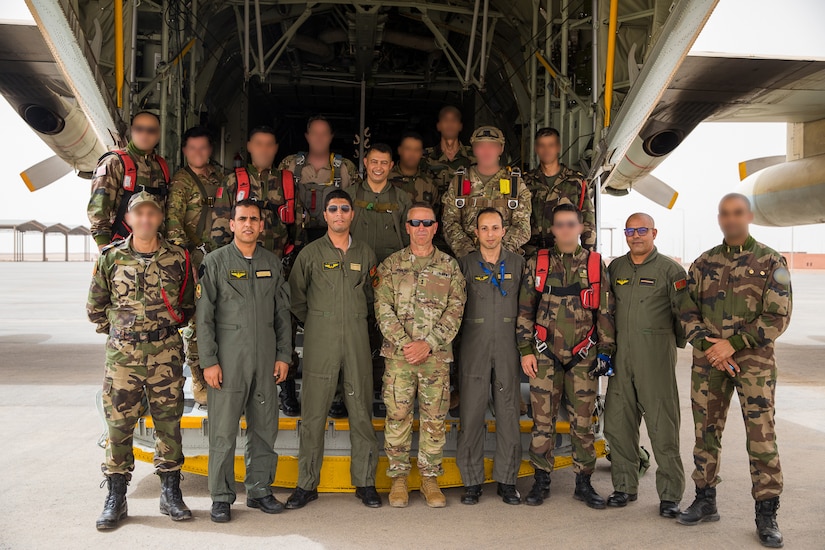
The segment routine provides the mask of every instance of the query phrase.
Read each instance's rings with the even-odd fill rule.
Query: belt
[[[130,343],[140,343],[155,342],[164,340],[178,333],[179,326],[175,326],[163,327],[156,330],[143,332],[122,330],[112,327],[110,330],[110,337]]]

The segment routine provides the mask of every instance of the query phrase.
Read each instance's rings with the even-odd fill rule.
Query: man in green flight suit
[[[345,190],[335,189],[326,195],[324,219],[328,228],[327,235],[308,244],[298,255],[289,277],[291,292],[292,312],[304,326],[303,386],[297,487],[287,501],[287,509],[297,509],[318,498],[317,492],[324,455],[324,440],[327,427],[327,414],[333,399],[340,373],[343,373],[344,401],[349,413],[351,452],[351,482],[356,488],[356,495],[367,507],[381,507],[382,501],[375,489],[375,477],[379,450],[371,416],[373,384],[367,320],[372,304],[377,260],[374,252],[368,245],[351,237],[349,229],[354,215],[352,200]]]
[[[247,440],[245,452],[247,506],[272,514],[283,512],[283,505],[270,493],[279,457],[273,449],[278,429],[278,393],[276,384],[286,378],[292,353],[289,287],[282,276],[280,259],[257,243],[264,224],[260,200],[243,199],[232,208],[230,228],[234,235],[233,243],[207,255],[203,264],[203,273],[196,290],[200,352],[204,377],[208,385],[209,456],[208,467],[208,483],[212,501],[211,520],[220,524],[231,520],[230,505],[235,501],[234,478],[235,447],[241,414],[245,416],[247,424]]]
[[[644,417],[657,465],[656,480],[660,503],[659,512],[662,517],[676,518],[685,485],[684,471],[679,448],[680,408],[675,369],[677,347],[684,347],[686,343],[680,320],[682,301],[687,295],[686,271],[678,263],[658,252],[654,244],[657,232],[653,218],[646,213],[635,213],[627,219],[625,230],[629,253],[612,261],[608,270],[616,307],[614,315],[617,335],[616,372],[609,382],[606,400],[604,433],[610,445],[612,478],[614,491],[607,500],[607,506],[622,507],[637,499],[639,472],[639,427]]]

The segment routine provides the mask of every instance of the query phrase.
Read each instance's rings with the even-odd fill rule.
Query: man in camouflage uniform
[[[476,249],[475,240],[476,217],[481,210],[488,207],[496,208],[502,214],[506,231],[502,245],[509,251],[520,254],[530,237],[531,196],[518,171],[501,167],[499,161],[504,149],[504,136],[500,129],[490,126],[481,126],[473,134],[471,140],[474,154],[478,162],[464,173],[459,173],[452,179],[443,199],[442,223],[445,240],[458,259]]]
[[[542,248],[551,248],[553,244],[553,235],[551,229],[552,212],[562,199],[566,199],[578,207],[582,213],[584,228],[581,238],[581,245],[588,250],[595,250],[596,240],[595,210],[591,193],[583,174],[566,166],[559,161],[561,146],[559,133],[555,128],[540,128],[535,135],[534,148],[540,162],[539,166],[525,175],[525,182],[532,195],[532,232],[527,252],[531,254],[536,250]]]
[[[406,226],[411,245],[391,255],[379,266],[375,294],[375,310],[384,340],[381,353],[386,360],[383,390],[383,397],[387,412],[385,428],[385,452],[389,460],[387,475],[393,479],[389,502],[392,507],[405,507],[408,502],[407,477],[411,468],[409,455],[412,441],[413,408],[418,394],[420,418],[418,466],[421,477],[421,493],[430,507],[444,507],[447,501],[438,486],[437,476],[442,475],[442,450],[445,443],[445,421],[449,403],[449,364],[453,359],[452,342],[459,330],[466,297],[464,278],[456,261],[448,255],[434,247],[432,241],[437,229],[434,210],[426,203],[416,203],[407,214]]]
[[[596,461],[592,423],[598,388],[598,376],[608,374],[615,348],[614,306],[604,263],[600,262],[600,289],[590,285],[596,275],[588,273],[589,252],[578,245],[582,227],[580,210],[566,201],[555,208],[553,217],[554,247],[549,253],[547,272],[537,274],[538,256],[533,256],[527,262],[520,292],[517,332],[522,368],[530,380],[530,392],[534,423],[529,454],[535,470],[535,483],[524,501],[529,505],[539,505],[549,496],[550,474],[553,470],[557,415],[563,396],[569,417],[576,482],[574,497],[595,509],[605,509],[605,501],[590,484]],[[597,299],[598,309],[591,308]],[[537,284],[537,277],[546,278]]]
[[[328,120],[319,114],[308,118],[305,136],[308,146],[308,151],[290,155],[283,159],[279,166],[280,170],[289,170],[294,174],[297,190],[303,209],[301,217],[304,227],[305,234],[301,240],[306,244],[326,235],[326,225],[324,221],[324,202],[326,194],[337,188],[344,189],[360,181],[357,168],[352,161],[330,151],[330,146],[334,136],[334,132]]]
[[[125,150],[112,151],[102,156],[95,171],[91,184],[91,196],[87,210],[92,236],[100,249],[117,240],[125,239],[131,232],[125,217],[129,200],[134,194],[143,190],[157,196],[161,205],[165,206],[169,179],[168,168],[164,159],[153,152],[159,141],[161,129],[159,117],[152,112],[142,111],[134,115],[131,122],[130,133],[131,138]],[[134,174],[127,173],[125,162],[129,162],[135,169]],[[129,158],[124,160],[121,155]]]
[[[211,163],[212,148],[211,135],[207,128],[193,126],[183,134],[181,147],[187,166],[179,170],[173,175],[167,202],[166,222],[167,240],[188,250],[190,255],[194,272],[198,271],[205,255],[214,249],[211,237],[212,210],[215,204],[215,196],[223,178],[221,170]],[[195,401],[201,405],[207,405],[207,389],[199,362],[195,321],[194,316],[182,331],[186,363],[189,367],[192,374],[192,384]]]
[[[439,195],[443,196],[447,189],[457,170],[461,168],[468,169],[475,161],[471,148],[462,144],[459,139],[459,135],[463,128],[461,111],[453,105],[446,105],[439,111],[437,126],[440,136],[440,141],[438,145],[427,148],[424,152],[424,157],[430,167]]]
[[[278,402],[276,384],[286,377],[292,352],[289,288],[283,277],[281,262],[274,254],[258,245],[257,240],[263,226],[261,202],[245,199],[236,203],[231,222],[234,238],[232,243],[208,255],[203,264],[203,275],[197,287],[197,312],[201,338],[205,380],[209,385],[209,445],[208,484],[212,499],[211,520],[218,523],[231,521],[230,505],[236,500],[234,471],[236,443],[241,415],[246,419],[245,480],[247,506],[271,514],[282,513],[284,506],[272,495],[271,486],[275,478],[278,458],[274,446],[278,431]]]
[[[645,213],[635,213],[627,219],[625,230],[629,253],[610,262],[609,269],[611,287],[616,299],[615,323],[617,336],[616,375],[609,380],[604,413],[604,433],[610,445],[612,478],[614,491],[607,499],[607,506],[622,507],[637,499],[640,467],[639,429],[643,417],[645,422],[657,464],[656,482],[660,503],[659,512],[662,517],[675,518],[679,513],[678,505],[684,492],[684,471],[679,448],[680,424],[680,407],[676,376],[677,347],[686,345],[680,319],[681,304],[687,293],[686,275],[683,266],[657,251],[654,242],[657,232],[653,218]]]
[[[398,148],[399,162],[392,167],[389,174],[389,181],[395,186],[407,192],[412,202],[427,202],[435,208],[437,217],[440,209],[440,195],[435,184],[428,164],[423,158],[423,139],[418,133],[408,132],[402,135]]]
[[[520,286],[525,262],[522,256],[505,250],[501,244],[505,233],[502,214],[492,207],[481,211],[477,217],[479,249],[461,258],[459,263],[468,285],[460,346],[460,392],[464,397],[461,408],[461,428],[458,438],[456,459],[466,490],[460,502],[471,505],[479,502],[484,481],[484,443],[487,432],[486,413],[490,405],[491,388],[495,420],[496,453],[494,459],[493,478],[498,482],[497,493],[506,504],[521,504],[521,499],[515,485],[522,457],[519,417],[520,413],[520,380],[519,359],[515,330]]]
[[[180,421],[184,408],[183,390],[182,343],[178,329],[190,319],[194,312],[194,286],[189,257],[185,250],[164,240],[158,233],[163,220],[163,209],[155,197],[147,192],[139,192],[130,198],[126,219],[133,231],[127,238],[104,248],[95,267],[88,297],[87,312],[89,319],[97,325],[97,332],[108,334],[106,349],[106,363],[102,397],[108,431],[105,462],[101,466],[109,488],[104,507],[96,525],[99,530],[115,528],[127,514],[126,489],[134,468],[133,433],[140,416],[142,398],[147,396],[154,426],[156,442],[154,465],[161,480],[160,512],[177,521],[192,518],[191,513],[183,502],[180,487],[180,469],[184,461],[181,442]]]
[[[324,459],[324,443],[327,430],[327,414],[342,372],[345,404],[348,410],[351,448],[351,482],[356,488],[356,496],[368,507],[379,507],[383,504],[375,488],[375,477],[379,450],[371,415],[373,389],[367,321],[373,302],[373,290],[377,263],[375,253],[366,244],[351,237],[349,230],[354,215],[351,197],[344,190],[336,189],[327,194],[325,201],[325,221],[328,228],[328,235],[307,245],[299,253],[289,277],[292,314],[305,325],[304,341],[302,408],[297,486],[285,504],[287,509],[297,509],[318,498],[317,488]]]
[[[776,517],[783,480],[775,434],[774,403],[777,375],[773,343],[787,328],[793,308],[790,275],[784,258],[777,252],[755,240],[748,232],[753,216],[749,201],[745,196],[734,193],[724,196],[719,204],[718,221],[724,235],[723,243],[702,254],[691,266],[687,283],[689,296],[681,316],[687,338],[693,346],[693,363],[691,375],[691,398],[695,425],[694,472],[692,477],[696,485],[696,500],[677,518],[680,523],[688,525],[719,520],[716,504],[716,487],[721,480],[719,475],[721,439],[732,394],[737,391],[745,424],[758,536],[763,546],[782,547],[783,538],[777,526]]]

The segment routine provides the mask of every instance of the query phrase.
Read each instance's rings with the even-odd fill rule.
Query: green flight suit
[[[366,180],[346,189],[353,201],[355,214],[351,228],[352,238],[365,242],[375,251],[379,264],[391,255],[409,244],[409,237],[405,229],[407,212],[412,204],[409,194],[402,191],[388,181],[379,193],[373,191]]]
[[[365,243],[351,238],[347,252],[335,247],[326,235],[305,246],[298,255],[289,277],[292,301],[292,313],[304,326],[304,342],[301,431],[299,449],[299,474],[297,486],[306,490],[315,490],[319,484],[324,452],[324,439],[327,427],[327,413],[332,403],[340,372],[343,376],[344,401],[349,416],[351,451],[351,482],[355,487],[374,486],[378,455],[378,444],[372,423],[371,411],[373,390],[372,365],[368,336],[367,318],[373,306],[373,288],[377,262],[374,251]]]
[[[684,347],[686,342],[680,320],[681,303],[686,294],[686,273],[683,267],[655,249],[639,266],[633,263],[629,254],[615,259],[607,269],[615,299],[615,317],[617,348],[615,358],[615,375],[609,379],[606,398],[604,434],[610,445],[612,482],[616,491],[637,495],[639,472],[639,427],[644,417],[657,465],[656,482],[660,500],[680,502],[685,486],[684,470],[679,450],[680,408],[675,369],[677,347]]]
[[[208,388],[209,455],[208,466],[208,484],[213,502],[235,502],[234,462],[236,442],[241,414],[245,415],[247,426],[247,439],[245,453],[246,477],[244,481],[248,498],[261,498],[271,494],[278,458],[274,445],[278,429],[278,393],[274,375],[275,361],[291,362],[292,348],[289,288],[282,275],[280,258],[259,245],[251,258],[245,258],[233,243],[208,254],[202,263],[203,274],[196,289],[198,299],[196,307],[200,358],[204,369],[219,364],[222,370],[223,381],[220,389]]]
[[[496,451],[494,460],[493,479],[501,483],[515,485],[522,455],[519,419],[520,413],[520,361],[516,338],[519,293],[525,262],[524,257],[502,248],[499,260],[496,264],[485,263],[479,251],[474,251],[459,259],[459,264],[467,282],[467,298],[462,328],[459,361],[461,405],[461,428],[458,439],[456,460],[465,486],[484,484],[484,442],[487,429],[485,417],[492,389],[496,426]]]

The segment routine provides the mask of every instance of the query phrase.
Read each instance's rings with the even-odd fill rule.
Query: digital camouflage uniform
[[[408,244],[410,240],[405,228],[407,213],[412,204],[408,194],[397,188],[387,181],[381,191],[377,193],[372,190],[369,184],[366,180],[346,189],[353,201],[355,215],[351,227],[352,237],[369,245],[375,252],[379,263]]]
[[[324,441],[327,428],[327,414],[333,399],[340,373],[343,379],[343,395],[349,418],[351,450],[351,483],[357,487],[374,486],[378,455],[378,444],[372,423],[372,405],[373,385],[367,321],[373,302],[373,288],[376,265],[375,254],[365,243],[352,239],[346,253],[335,247],[327,235],[305,246],[298,255],[289,277],[292,313],[304,326],[303,384],[302,391],[298,477],[297,486],[308,491],[317,489],[324,455]]]
[[[129,197],[124,187],[124,171],[123,162],[117,154],[110,153],[103,156],[99,161],[91,183],[91,196],[87,210],[92,235],[97,245],[101,246],[109,244],[114,239],[112,226],[124,199],[128,201]],[[162,168],[153,152],[145,153],[136,148],[130,141],[125,149],[134,161],[137,173],[135,185],[135,193],[144,189],[159,198],[159,202],[164,208],[168,189]],[[120,234],[120,238],[127,237]]]
[[[180,420],[184,408],[181,337],[177,329],[194,314],[194,285],[191,269],[187,271],[186,250],[159,238],[159,248],[150,259],[133,250],[131,236],[104,249],[95,266],[87,303],[87,313],[90,320],[97,325],[97,332],[109,334],[106,345],[106,363],[102,397],[108,430],[105,463],[101,466],[105,475],[124,474],[129,479],[134,468],[133,432],[140,415],[141,403],[145,392],[155,428],[156,443],[154,465],[161,472],[179,470],[184,460],[181,444]]]
[[[326,223],[323,216],[325,196],[332,190],[336,188],[344,189],[361,181],[356,166],[351,160],[344,158],[339,155],[331,154],[329,163],[317,171],[308,160],[308,153],[302,152],[285,157],[280,164],[279,169],[293,171],[296,183],[296,194],[300,199],[302,207],[297,213],[304,226],[304,234],[300,239],[305,243],[311,242],[323,236],[326,232]],[[335,161],[336,157],[340,158],[341,166],[335,168]]]
[[[500,260],[494,264],[486,263],[479,251],[472,252],[458,260],[467,283],[467,297],[461,331],[460,356],[461,429],[458,438],[456,460],[465,486],[484,484],[484,444],[487,428],[485,417],[490,404],[491,388],[495,421],[496,450],[494,460],[493,479],[504,484],[515,485],[522,455],[520,428],[520,380],[519,355],[516,339],[516,320],[518,313],[519,291],[525,263],[524,257],[501,248]]]
[[[782,492],[783,480],[775,434],[774,402],[777,373],[774,352],[774,341],[787,329],[792,309],[791,279],[783,256],[749,236],[743,246],[719,245],[702,254],[690,267],[688,281],[688,295],[681,317],[687,338],[693,346],[693,363],[691,375],[691,397],[696,437],[693,479],[698,489],[716,486],[721,480],[718,474],[721,439],[732,394],[738,393],[745,425],[752,483],[752,496],[758,501],[772,499]],[[711,346],[706,337],[726,338],[736,351],[732,357],[742,370],[734,377],[711,366],[704,353]]]
[[[633,495],[637,494],[640,465],[639,433],[642,417],[645,422],[657,465],[656,484],[660,500],[678,503],[682,498],[685,482],[679,442],[681,416],[675,367],[677,359],[676,348],[686,346],[680,319],[682,302],[687,295],[686,273],[683,266],[654,249],[641,264],[634,264],[629,253],[612,261],[608,269],[613,294],[615,298],[615,315],[617,350],[615,357],[615,375],[609,379],[604,412],[604,433],[610,445],[612,482],[615,490]]]
[[[210,165],[206,176],[199,176],[187,169],[180,169],[173,175],[167,200],[166,223],[167,238],[170,242],[189,250],[193,271],[197,274],[206,253],[211,252],[215,247],[211,237],[212,211],[214,207],[216,193],[224,177],[216,166]],[[195,316],[182,331],[186,364],[190,367],[194,382],[206,392],[206,385],[201,372],[198,353]]]
[[[582,220],[584,227],[581,237],[581,245],[588,250],[595,250],[596,240],[595,210],[591,190],[586,181],[583,174],[562,164],[559,172],[556,176],[548,177],[543,173],[541,167],[527,173],[524,178],[526,185],[532,196],[532,232],[529,244],[531,254],[541,248],[551,248],[554,243],[554,237],[551,231],[553,210],[562,199],[566,199],[578,208],[581,203]],[[584,185],[584,198],[582,202],[582,191]]]
[[[420,416],[418,468],[423,477],[443,475],[442,450],[445,443],[445,420],[449,404],[449,363],[453,360],[452,342],[459,330],[466,297],[464,278],[456,261],[445,253],[435,248],[430,256],[418,258],[408,246],[392,255],[379,265],[375,293],[375,311],[384,340],[380,354],[387,359],[382,396],[386,407],[385,452],[389,460],[387,475],[391,477],[406,476],[410,470],[410,451],[412,440],[413,412],[416,395],[418,395]],[[404,359],[403,346],[418,340],[426,341],[432,351],[430,356],[420,365],[411,365]]]
[[[298,230],[298,215],[301,211],[300,201],[296,191],[296,224],[291,228],[282,222],[277,212],[278,208],[285,203],[280,170],[265,169],[260,172],[250,164],[246,167],[250,182],[250,197],[264,201],[263,216],[265,222],[264,229],[259,238],[264,248],[276,254],[279,258],[283,257],[285,248]],[[222,185],[218,190],[213,216],[211,237],[217,247],[224,246],[234,239],[229,224],[232,206],[236,203],[237,189],[237,178],[234,172],[227,176]]]
[[[529,380],[534,423],[529,454],[534,467],[549,472],[553,470],[557,414],[564,394],[570,425],[570,433],[574,449],[574,473],[592,474],[596,461],[592,421],[598,388],[598,380],[589,378],[588,372],[595,365],[597,352],[613,356],[616,348],[613,312],[614,306],[606,270],[602,262],[600,303],[597,311],[584,308],[578,292],[563,296],[551,294],[551,290],[569,287],[584,289],[589,287],[587,267],[588,252],[579,246],[573,254],[562,253],[555,247],[550,252],[549,266],[544,293],[540,294],[535,288],[536,256],[532,256],[527,262],[520,292],[517,338],[521,355],[536,354],[538,365],[536,377]],[[574,359],[571,350],[586,337],[594,323],[596,345],[590,348],[585,358],[567,371],[563,368]],[[546,326],[548,351],[555,355],[555,360],[537,351],[534,337],[536,325]]]
[[[458,151],[453,159],[449,159],[446,154],[442,151],[440,143],[433,147],[425,148],[423,158],[427,163],[433,175],[433,179],[440,196],[444,195],[450,182],[459,168],[467,169],[476,162],[470,146],[463,145],[459,142]]]
[[[427,163],[422,159],[419,164],[416,174],[412,175],[407,175],[403,174],[399,164],[395,164],[390,171],[388,179],[394,186],[408,193],[412,202],[425,202],[438,209],[436,215],[440,209],[440,194],[438,189],[433,180],[433,176]]]
[[[480,175],[475,167],[471,167],[463,178],[471,182],[470,194],[460,197],[465,201],[462,208],[456,204],[458,189],[462,179],[457,175],[452,179],[442,200],[443,204],[442,220],[444,238],[458,259],[476,249],[475,237],[476,219],[479,212],[488,207],[494,207],[503,215],[506,232],[501,243],[506,249],[516,253],[522,253],[521,247],[530,239],[531,195],[522,179],[518,177],[518,192],[515,207],[511,207],[509,190],[511,183],[511,177],[506,168],[502,168],[494,175],[487,177]]]

